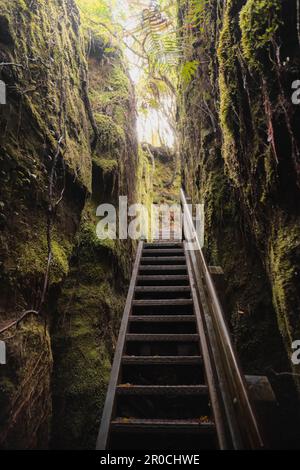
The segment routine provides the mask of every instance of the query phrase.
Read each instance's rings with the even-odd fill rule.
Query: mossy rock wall
[[[101,203],[112,204],[118,209],[119,196],[127,196],[129,204],[149,198],[143,191],[151,188],[151,176],[147,163],[138,151],[136,132],[136,115],[133,88],[125,68],[123,59],[118,49],[108,58],[104,51],[105,45],[98,37],[97,41],[92,41],[88,63],[89,67],[90,99],[99,132],[99,139],[92,157],[93,164],[92,177],[92,193],[85,205],[80,229],[72,256],[69,275],[60,295],[52,335],[52,340],[54,355],[54,371],[53,394],[54,415],[52,434],[52,449],[94,449],[105,399],[120,322],[124,308],[135,250],[135,245],[131,241],[99,240],[96,234],[97,223],[101,220],[96,217],[96,209]],[[138,183],[140,177],[145,185],[142,189]]]
[[[7,344],[8,364],[0,368],[0,446],[6,449],[48,448],[50,439],[52,447],[69,448],[94,448],[119,325],[135,250],[135,246],[129,242],[100,242],[96,236],[96,207],[103,202],[116,204],[119,195],[127,195],[131,204],[142,194],[135,181],[145,163],[139,157],[135,129],[135,100],[133,91],[120,50],[101,40],[101,35],[87,47],[87,32],[81,24],[79,12],[74,1],[0,0],[0,61],[11,65],[0,66],[0,79],[7,83],[8,105],[0,107],[0,186],[1,261],[0,268],[1,291],[0,296],[1,327],[18,318],[26,310],[39,309],[45,278],[49,245],[48,235],[49,223],[50,181],[53,174],[52,201],[57,202],[51,228],[52,261],[49,276],[49,289],[40,316],[30,315],[15,328],[0,336]],[[94,115],[99,136],[94,153],[92,147],[94,132],[89,105]],[[112,51],[108,54],[103,53],[107,47]]]
[[[18,318],[26,310],[39,308],[45,277],[49,245],[47,237],[50,177],[57,154],[57,162],[53,176],[53,200],[58,202],[64,188],[64,196],[57,208],[51,236],[53,256],[49,279],[52,294],[68,273],[68,263],[85,199],[85,193],[91,189],[91,161],[89,123],[83,98],[82,81],[87,72],[78,11],[73,1],[8,1],[0,0],[0,63],[9,64],[0,66],[0,79],[7,84],[7,104],[0,107],[0,187],[1,261],[0,268],[1,290],[0,299],[1,325]],[[51,306],[48,301],[44,305],[42,319],[32,315],[15,330],[10,330],[0,338],[7,342],[8,365],[0,368],[1,419],[0,424],[0,443],[5,448],[26,448],[47,447],[51,414],[51,391],[52,355],[47,317],[52,315]],[[63,136],[59,153],[57,141]]]
[[[291,371],[291,343],[300,336],[299,259],[300,254],[299,157],[299,107],[292,105],[292,82],[298,78],[300,65],[296,21],[296,1],[284,2],[273,0],[229,0],[225,2],[210,0],[204,4],[201,28],[182,29],[181,38],[186,61],[199,60],[199,69],[191,82],[181,89],[179,104],[183,186],[194,201],[204,203],[206,210],[206,232],[205,251],[210,264],[222,265],[227,281],[227,309],[235,341],[245,370],[254,373],[267,373],[273,382],[281,382],[271,371]],[[187,13],[187,3],[179,2],[179,20],[182,24]]]
[[[300,336],[299,264],[300,256],[300,212],[298,203],[300,186],[299,167],[299,130],[300,109],[292,103],[292,82],[298,78],[300,65],[299,54],[299,44],[296,25],[296,2],[282,2],[277,0],[253,2],[229,2],[224,13],[224,22],[220,37],[218,52],[220,68],[220,113],[223,136],[223,154],[227,174],[237,189],[245,210],[251,234],[265,265],[272,291],[273,303],[277,313],[278,325],[289,355],[291,354],[291,343]]]

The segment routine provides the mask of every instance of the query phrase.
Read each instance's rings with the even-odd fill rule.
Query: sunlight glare
[[[145,115],[138,111],[137,126],[138,138],[140,142],[147,142],[153,145],[159,146],[163,143],[172,148],[175,143],[175,136],[165,116],[159,110],[149,109],[147,115]],[[139,25],[140,17],[137,13],[139,6],[141,10],[149,5],[150,2],[133,0],[117,0],[116,7],[120,16],[123,27],[128,31],[132,31]],[[126,48],[125,53],[128,61],[129,73],[132,81],[134,85],[137,85],[142,76],[143,72],[141,66],[142,60],[138,57],[128,48]],[[128,46],[132,47],[134,42],[133,38],[129,36],[125,41]]]

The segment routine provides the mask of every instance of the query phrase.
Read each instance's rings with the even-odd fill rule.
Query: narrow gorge
[[[300,0],[164,0],[147,2],[94,0],[0,0],[0,339],[5,350],[5,359],[0,361],[0,449],[8,450],[91,450],[95,448],[117,346],[119,332],[135,260],[143,240],[145,248],[153,242],[147,223],[137,240],[120,236],[120,228],[113,237],[99,237],[99,223],[113,205],[119,218],[120,197],[127,197],[127,206],[150,209],[155,203],[174,207],[180,203],[180,188],[191,204],[204,207],[204,256],[209,267],[218,267],[223,274],[219,292],[235,351],[246,376],[265,376],[277,402],[262,412],[267,429],[280,423],[265,448],[299,449],[300,391],[300,175]],[[199,424],[208,424],[208,417],[203,415]],[[128,388],[133,384],[126,381],[121,385]],[[142,356],[149,354],[145,343]],[[128,410],[124,423],[132,417]]]

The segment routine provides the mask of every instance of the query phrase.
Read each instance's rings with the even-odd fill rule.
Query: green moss
[[[33,279],[41,279],[46,273],[48,254],[48,246],[46,234],[46,227],[40,227],[41,231],[34,234],[35,236],[20,247],[20,252],[18,262],[18,271],[22,278],[29,276]],[[52,260],[50,270],[50,284],[59,284],[68,273],[69,265],[69,258],[71,254],[72,246],[68,241],[61,239],[57,234],[53,234],[51,242],[52,254]]]
[[[115,124],[121,128],[126,128],[128,115],[128,109],[130,105],[131,95],[131,83],[124,67],[120,61],[115,58],[111,66],[103,66],[103,68],[101,76],[92,74],[90,86],[90,99],[94,110],[96,114],[109,115]],[[95,63],[90,59],[90,66],[94,69]]]
[[[220,122],[223,134],[223,155],[230,177],[234,180],[236,184],[239,184],[237,156],[238,152],[235,137],[235,121],[237,114],[237,107],[238,93],[236,71],[235,67],[238,47],[234,39],[234,32],[236,25],[233,20],[232,11],[232,0],[227,2],[224,16],[224,20],[219,42],[218,51],[218,57],[220,66],[219,75],[220,103]]]
[[[55,174],[54,197],[58,199],[62,188],[63,175],[65,175],[66,189],[62,201],[58,204],[51,237],[53,256],[50,271],[50,287],[61,283],[68,273],[74,233],[77,229],[85,191],[91,188],[91,161],[90,138],[87,113],[82,97],[82,82],[86,69],[85,51],[82,46],[78,12],[74,2],[20,0],[10,1],[0,0],[0,23],[1,61],[18,64],[23,67],[7,66],[0,69],[1,79],[7,80],[14,92],[9,98],[9,115],[1,112],[1,125],[5,130],[0,139],[1,170],[0,183],[5,203],[1,228],[1,257],[0,274],[2,286],[1,301],[6,304],[7,319],[15,319],[25,310],[38,306],[47,267],[48,249],[46,219],[48,203],[49,177],[54,156],[57,151],[57,137],[66,132],[66,138],[63,144],[64,172],[60,157]],[[50,385],[52,358],[47,326],[37,319],[27,318],[13,333],[9,331],[8,342],[10,363],[7,369],[1,368],[1,376],[8,376],[16,388],[13,398],[7,386],[5,393],[8,403],[6,419],[0,419],[0,434],[7,436],[4,445],[10,448],[47,447],[49,434],[48,426],[51,413],[51,396]],[[43,308],[43,321],[49,312],[52,322],[53,305]],[[50,289],[50,299],[54,300],[51,294],[59,289]]]
[[[97,206],[92,200],[87,202],[84,210],[82,220],[80,231],[78,234],[77,239],[78,247],[82,256],[84,252],[85,259],[91,259],[91,261],[95,260],[95,253],[97,256],[97,252],[107,251],[117,256],[118,252],[117,245],[117,240],[106,239],[104,240],[99,239],[97,235],[97,225],[99,221],[98,217],[96,216]]]
[[[249,151],[243,141],[252,137],[251,146],[251,157],[249,161],[249,170],[252,175],[260,179],[262,186],[260,200],[264,203],[267,197],[269,188],[273,180],[273,165],[270,159],[270,145],[266,146],[265,137],[260,131],[265,125],[265,103],[267,98],[261,99],[261,83],[257,76],[258,86],[255,82],[252,88],[247,90],[251,117],[251,122],[245,116],[245,96],[241,81],[241,71],[245,79],[245,66],[239,58],[241,48],[250,68],[254,68],[258,71],[263,69],[265,61],[262,53],[268,51],[271,41],[280,25],[280,14],[281,8],[279,0],[269,1],[262,0],[258,1],[249,0],[242,9],[238,18],[235,2],[231,0],[226,3],[223,23],[218,46],[219,72],[220,106],[220,120],[223,136],[223,143],[222,154],[226,164],[226,169],[229,176],[236,186],[244,186],[246,198],[252,198],[251,187],[244,184],[242,177],[245,172],[245,165],[240,165],[241,152]],[[263,160],[265,167],[265,176],[262,171],[257,172],[257,168]],[[249,134],[250,128],[254,135]]]
[[[137,165],[135,123],[132,87],[119,53],[110,55],[108,60],[90,60],[89,74],[92,106],[99,127],[100,139],[94,158],[93,170],[101,174],[92,198],[88,198],[82,217],[81,227],[74,246],[74,235],[78,227],[86,190],[91,190],[92,162],[90,143],[91,130],[83,97],[82,83],[86,76],[87,66],[79,16],[75,3],[57,0],[33,2],[29,0],[9,2],[0,0],[0,16],[6,18],[0,36],[7,35],[7,61],[26,65],[2,70],[14,81],[15,97],[10,106],[10,119],[4,122],[6,133],[0,148],[5,172],[1,184],[5,180],[5,207],[0,207],[9,222],[6,233],[1,235],[7,256],[1,265],[1,281],[5,278],[13,293],[12,316],[39,301],[39,292],[46,272],[48,253],[46,217],[48,200],[49,173],[57,147],[57,136],[62,134],[61,121],[65,124],[63,148],[66,190],[57,210],[51,236],[53,257],[50,272],[50,302],[46,306],[53,328],[53,349],[55,353],[54,383],[50,394],[50,382],[52,359],[47,328],[35,318],[22,323],[10,343],[13,349],[10,356],[14,362],[12,369],[16,377],[1,380],[0,385],[4,402],[11,407],[5,411],[7,419],[13,414],[16,424],[0,419],[0,434],[6,425],[14,437],[16,428],[21,440],[14,440],[13,445],[38,447],[37,434],[41,433],[42,446],[46,446],[48,432],[45,428],[51,414],[52,390],[54,398],[54,436],[60,434],[59,446],[93,449],[111,367],[111,360],[125,298],[133,249],[130,242],[99,241],[96,235],[96,208],[102,201],[98,193],[127,194],[133,200],[136,194],[136,173]],[[60,158],[56,169],[57,183],[55,197],[60,195],[63,172]],[[59,285],[62,291],[57,311],[55,305]]]
[[[32,120],[31,127],[37,129],[41,136],[40,148],[46,140],[50,145],[49,152],[55,153],[57,145],[55,135],[60,135],[60,112],[64,107],[66,125],[65,160],[71,170],[85,187],[90,188],[91,180],[91,164],[87,115],[82,96],[81,84],[83,71],[87,68],[81,39],[81,31],[71,26],[70,20],[74,18],[74,27],[78,13],[74,4],[71,12],[65,4],[61,5],[57,0],[52,2],[40,1],[33,9],[29,1],[20,0],[16,2],[5,2],[1,1],[0,6],[8,21],[9,31],[13,41],[13,51],[9,61],[22,64],[27,63],[26,67],[15,69],[16,81],[16,90],[33,89],[23,94],[23,101],[25,110],[30,116]],[[60,28],[55,27],[59,22]]]
[[[241,44],[244,57],[248,60],[250,66],[256,69],[260,69],[262,67],[261,58],[261,53],[268,50],[270,44],[274,36],[281,24],[280,16],[281,10],[281,0],[248,0],[242,9],[240,15],[240,26],[242,34]]]
[[[52,243],[53,264],[53,269],[52,274],[56,282],[60,282],[68,274],[69,266],[69,258],[71,254],[71,244],[66,249],[66,243],[64,247],[55,240]]]
[[[57,325],[53,334],[53,344],[56,360],[53,391],[55,404],[53,425],[54,431],[53,444],[55,448],[93,449],[96,438],[110,374],[113,351],[112,344],[116,339],[118,327],[125,301],[121,284],[123,264],[128,265],[126,247],[113,240],[98,240],[96,233],[97,219],[96,214],[97,202],[92,197],[87,200],[82,216],[81,227],[77,237],[77,246],[73,253],[71,267],[59,300]]]
[[[286,367],[286,357],[281,336],[278,331],[276,313],[272,299],[271,278],[266,268],[270,244],[269,235],[273,224],[273,244],[278,228],[278,221],[275,215],[279,209],[277,205],[281,196],[278,186],[278,168],[270,139],[272,122],[279,142],[279,131],[275,129],[275,125],[285,119],[276,115],[281,106],[272,100],[274,89],[279,96],[272,58],[272,51],[269,46],[276,29],[272,8],[266,7],[266,12],[260,11],[260,18],[255,12],[247,27],[254,26],[254,33],[258,40],[253,49],[253,56],[263,66],[254,70],[245,56],[241,40],[242,35],[251,35],[240,17],[240,11],[244,7],[257,12],[264,2],[271,6],[272,1],[227,0],[226,2],[207,2],[205,28],[183,35],[184,60],[200,60],[200,72],[186,91],[181,89],[179,99],[180,133],[183,183],[187,193],[193,201],[205,203],[205,254],[209,264],[222,266],[226,280],[226,296],[225,309],[231,321],[233,337],[245,370],[258,374],[277,363],[278,369]],[[288,280],[284,286],[285,293],[292,286],[289,271]],[[257,31],[254,23],[260,19],[261,32]],[[282,305],[282,315],[289,311],[287,305]],[[203,57],[210,57],[209,66],[203,62]],[[279,249],[273,259],[278,261]],[[217,49],[217,57],[210,52]],[[195,42],[194,49],[188,46]],[[266,23],[267,35],[263,30]],[[295,292],[290,295],[295,299]],[[209,116],[206,107],[210,110]]]
[[[139,149],[139,157],[138,176],[137,176],[139,184],[138,191],[138,202],[144,203],[148,209],[149,209],[153,201],[153,183],[154,173],[153,175],[154,170],[152,162],[150,158],[147,153],[143,151],[141,147]]]
[[[220,92],[220,122],[223,133],[223,157],[227,165],[227,168],[231,177],[238,186],[239,183],[237,161],[237,150],[234,132],[234,103],[233,101],[236,96],[236,89],[231,88],[221,71],[219,80]]]
[[[113,121],[111,117],[104,114],[96,113],[95,118],[99,131],[100,136],[99,139],[99,145],[101,149],[112,149],[124,143],[125,138],[124,129]]]
[[[115,280],[111,268],[111,253],[115,253],[115,247],[100,241],[94,238],[95,228],[90,222],[85,221],[81,231],[82,235],[76,256],[77,262],[73,266],[60,298],[59,309],[63,314],[59,319],[59,325],[53,337],[54,347],[57,356],[54,383],[54,401],[59,404],[55,407],[54,422],[55,433],[54,446],[58,448],[92,449],[97,435],[101,413],[103,406],[111,369],[112,349],[112,338],[116,337],[116,330],[124,304],[124,298],[114,287]],[[61,414],[65,418],[61,422]],[[90,433],[85,433],[88,427]]]
[[[294,339],[299,337],[300,332],[299,309],[297,305],[299,301],[299,291],[300,259],[300,229],[297,221],[288,223],[285,222],[283,217],[276,220],[276,225],[274,226],[270,240],[269,266],[272,283],[274,304],[277,312],[279,327],[289,350]]]
[[[105,345],[96,340],[97,337],[91,335],[91,317],[86,317],[86,325],[72,324],[72,328],[76,327],[77,333],[75,338],[69,341],[61,362],[56,379],[59,381],[61,390],[63,391],[64,407],[64,420],[62,421],[57,417],[59,421],[59,430],[63,438],[62,442],[57,442],[56,448],[60,448],[62,443],[69,449],[93,449],[96,435],[98,430],[100,416],[95,416],[95,410],[99,410],[103,405],[105,398],[105,390],[108,384],[111,366],[110,355]],[[88,428],[89,432],[85,432]]]
[[[113,159],[108,159],[101,157],[97,155],[93,155],[93,163],[102,170],[104,175],[111,174],[116,174],[118,173],[119,165],[117,160]]]
[[[128,101],[129,95],[130,84],[128,76],[120,65],[115,64],[107,79],[103,84],[102,89],[98,87],[91,90],[91,100],[94,106],[100,106],[105,109],[108,105],[111,107],[119,106],[120,107],[125,106]]]

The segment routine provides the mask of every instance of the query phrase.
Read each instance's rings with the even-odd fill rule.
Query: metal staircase
[[[175,450],[261,448],[263,444],[248,396],[244,380],[237,362],[231,363],[233,350],[229,350],[226,341],[231,339],[214,324],[214,304],[205,275],[195,259],[195,254],[187,251],[187,242],[157,242],[151,244],[140,242],[138,249],[127,300],[123,317],[97,443],[97,449],[123,450],[148,449]],[[191,216],[190,225],[191,233],[186,234],[186,238],[196,237],[192,230],[193,222]],[[220,355],[224,339],[226,366]],[[236,384],[229,378],[233,372]],[[217,307],[221,308],[217,297]]]

